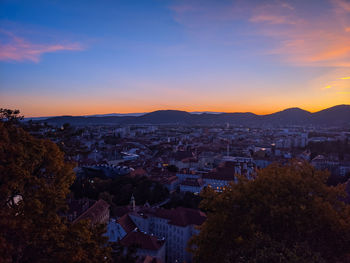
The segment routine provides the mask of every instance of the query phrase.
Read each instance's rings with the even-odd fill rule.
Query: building
[[[160,239],[153,235],[150,235],[137,229],[136,229],[127,234],[121,241],[120,239],[120,243],[125,249],[132,246],[136,247],[136,255],[141,258],[150,257],[158,259],[162,262],[166,261],[165,260],[165,239]]]
[[[76,200],[74,199],[69,199],[68,201],[69,211],[64,215],[70,222],[75,223],[81,220],[90,220],[92,225],[99,224],[107,224],[109,221],[110,212],[108,203],[101,199],[97,201],[88,199],[86,198]]]
[[[101,199],[97,201],[90,207],[73,221],[73,223],[77,222],[81,220],[90,220],[92,225],[99,224],[106,224],[109,222],[109,218],[110,214],[109,207],[110,207],[108,203]]]
[[[223,170],[224,169],[234,169],[234,174],[239,175],[243,175],[249,178],[249,177],[255,173],[255,165],[252,158],[246,157],[237,157],[225,156],[222,158],[222,162],[219,167]]]
[[[206,187],[207,186],[210,187],[216,191],[220,192],[223,191],[224,188],[229,185],[230,182],[234,182],[237,180],[234,174],[222,174],[214,172],[212,172],[205,175],[203,175],[203,179]]]
[[[188,170],[184,169],[183,170],[176,174],[176,175],[179,179],[180,182],[182,182],[187,179],[198,179],[202,177],[201,175],[196,173],[192,173],[187,169]]]
[[[334,171],[337,171],[339,167],[339,161],[334,161],[322,155],[319,155],[317,156],[311,160],[311,164],[317,169],[319,170],[323,170],[327,169],[328,170],[332,173],[337,173]]]
[[[170,161],[170,164],[174,165],[180,169],[187,168],[194,168],[198,167],[198,161],[194,156],[194,154],[190,151],[178,151],[174,153]]]
[[[110,219],[110,221],[107,226],[107,232],[106,234],[111,242],[117,242],[124,238],[126,235],[136,229],[137,229],[137,227],[130,218],[128,214],[124,214],[124,215],[116,220],[117,219]]]
[[[235,162],[227,161],[222,163],[221,162],[220,166],[214,169],[209,173],[202,176],[205,186],[208,186],[215,190],[220,192],[231,182],[237,182],[237,177],[235,176],[243,173],[247,170],[242,170],[241,162]]]
[[[174,192],[179,184],[179,179],[174,175],[168,174],[164,174],[162,175],[152,175],[150,178],[151,180],[156,181],[160,183],[166,187],[169,191],[170,192]]]
[[[344,177],[349,174],[350,176],[350,162],[347,163],[343,162],[345,163],[341,163],[339,167],[339,174],[340,176],[344,176]]]
[[[188,178],[184,180],[180,183],[180,191],[183,192],[189,192],[196,193],[196,194],[201,192],[201,191],[204,187],[204,182],[200,177],[199,179],[195,178]]]
[[[179,207],[175,209],[148,208],[140,209],[138,212],[134,211],[128,214],[139,230],[150,235],[153,235],[166,241],[166,262],[170,263],[177,262],[191,262],[192,257],[190,253],[186,250],[188,242],[192,235],[193,235],[199,231],[195,228],[204,222],[206,218],[205,214],[198,210]]]

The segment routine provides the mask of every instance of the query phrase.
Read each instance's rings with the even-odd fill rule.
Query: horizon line
[[[64,117],[109,117],[107,116],[102,116],[105,115],[123,115],[121,116],[109,116],[112,117],[122,117],[134,114],[135,115],[137,115],[133,117],[137,117],[154,112],[161,111],[175,111],[186,112],[192,114],[201,114],[205,113],[210,114],[214,114],[235,113],[251,113],[259,116],[272,114],[275,113],[291,109],[298,109],[311,113],[315,113],[324,110],[339,106],[350,106],[350,104],[340,104],[325,108],[315,111],[309,111],[299,107],[291,107],[269,113],[261,114],[257,114],[253,112],[249,111],[239,111],[225,112],[205,110],[203,111],[188,111],[176,109],[161,109],[145,112],[140,112],[118,113],[109,113],[93,114],[71,115],[64,114],[62,115],[38,116],[32,116],[28,117],[24,116],[24,119],[39,118],[43,118]]]

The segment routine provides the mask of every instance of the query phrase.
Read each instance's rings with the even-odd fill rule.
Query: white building
[[[170,263],[181,262],[191,262],[192,258],[191,254],[186,251],[188,241],[192,235],[199,232],[195,227],[200,225],[204,222],[206,218],[205,214],[197,210],[179,207],[175,209],[148,208],[137,212],[128,213],[134,223],[141,231],[156,236],[161,239],[164,238],[166,242],[166,262]]]
[[[200,177],[199,179],[195,178],[190,178],[183,180],[180,184],[180,192],[190,192],[195,193],[197,194],[201,192],[201,191],[204,187],[204,183],[202,179]]]

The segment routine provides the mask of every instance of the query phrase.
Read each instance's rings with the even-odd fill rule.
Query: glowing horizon
[[[119,114],[144,114],[155,111],[164,110],[172,110],[185,111],[190,113],[195,112],[211,112],[234,113],[238,113],[236,112],[244,113],[248,112],[253,113],[259,115],[264,115],[273,113],[281,111],[286,109],[293,108],[299,108],[307,111],[313,113],[332,107],[340,105],[346,105],[344,104],[339,104],[335,105],[331,105],[326,107],[307,109],[303,107],[294,106],[290,106],[283,108],[277,108],[273,110],[269,111],[259,111],[259,109],[245,110],[238,110],[226,108],[221,108],[207,109],[209,108],[202,109],[183,107],[178,108],[172,107],[151,107],[146,109],[142,108],[138,108],[134,111],[126,109],[127,110],[115,111],[108,109],[101,111],[101,107],[94,108],[88,111],[83,112],[79,111],[69,111],[58,114],[42,114],[42,112],[35,115],[28,115],[24,114],[22,110],[20,109],[22,115],[26,118],[48,117],[65,116],[87,116],[96,115]],[[18,109],[16,108],[10,108],[13,109]]]
[[[19,3],[5,0],[0,5],[0,107],[18,109],[26,116],[92,115],[97,114],[146,112],[163,109],[198,111],[271,113],[292,107],[297,107],[313,112],[341,104],[350,104],[350,4],[349,0],[293,1],[270,0],[260,1],[255,0],[201,1],[196,0],[164,1],[138,1],[136,5],[126,1],[106,1],[99,3],[82,1],[49,3],[43,0]]]

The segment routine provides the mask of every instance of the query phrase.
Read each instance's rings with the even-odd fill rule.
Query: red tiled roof
[[[147,172],[142,168],[138,168],[133,171],[131,173],[132,176],[146,176],[147,174]]]
[[[205,221],[206,217],[204,213],[199,210],[187,208],[179,207],[175,208],[177,209],[157,209],[155,213],[155,216],[162,218],[168,219],[170,224],[181,226],[194,225],[200,225]]]
[[[148,255],[146,255],[143,259],[143,257],[138,259],[137,263],[162,263],[164,262],[160,259],[159,258]]]
[[[188,178],[186,179],[180,184],[186,186],[190,186],[199,187],[203,185],[203,183],[202,179],[192,178]]]
[[[85,198],[79,199],[78,200],[74,199],[70,198],[72,199],[68,199],[69,211],[68,209],[67,215],[71,215],[72,217],[71,222],[85,212],[88,208],[92,206],[96,201]]]
[[[211,179],[218,180],[231,181],[235,179],[235,171],[234,167],[218,167],[211,172],[202,176],[203,179]]]
[[[77,222],[84,219],[90,219],[92,223],[98,223],[98,217],[104,213],[109,209],[109,204],[103,200],[101,199],[96,202],[88,209],[86,211],[73,221],[73,223]]]
[[[128,206],[118,206],[120,207],[116,207],[114,211],[114,212],[117,217],[121,217],[130,212],[131,211],[133,210]]]
[[[198,161],[196,158],[192,157],[188,158],[187,158],[180,160],[185,163],[196,162]]]
[[[125,215],[121,217],[116,221],[122,226],[126,233],[128,233],[132,231],[137,227],[131,219],[128,214],[125,214]]]
[[[216,173],[208,173],[210,174],[203,175],[202,178],[205,179],[219,180],[226,181],[233,181],[235,178],[236,177],[232,174]]]
[[[166,184],[170,184],[176,181],[178,181],[178,177],[176,176],[169,176],[171,177],[166,177],[166,178],[163,183]]]
[[[145,218],[150,217],[156,217],[165,219],[169,220],[169,224],[180,226],[197,225],[201,225],[206,219],[206,215],[199,210],[190,208],[178,207],[174,209],[166,209],[153,207],[147,208],[143,207],[136,212],[131,212],[132,215]]]
[[[132,231],[123,238],[120,242],[122,246],[130,246],[135,245],[140,248],[142,249],[151,250],[158,250],[164,245],[165,241],[163,240],[158,240],[157,237],[149,235],[139,231]]]
[[[177,151],[177,152],[173,154],[173,158],[178,161],[182,161],[184,159],[191,158],[193,157],[193,153],[190,151]]]
[[[160,182],[158,183],[165,184],[170,184],[177,181],[178,180],[177,176],[166,175],[160,176],[155,176],[155,175],[150,177],[150,180]]]

